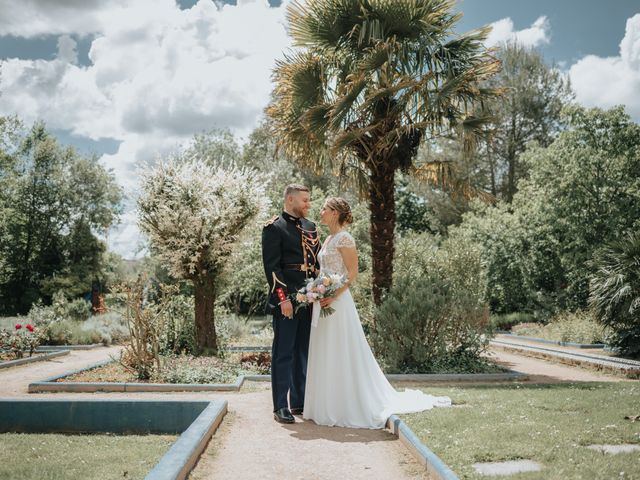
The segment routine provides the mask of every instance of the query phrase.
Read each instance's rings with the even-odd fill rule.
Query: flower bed
[[[214,357],[195,357],[187,355],[168,357],[163,357],[163,367],[161,371],[156,373],[148,380],[139,380],[134,372],[116,361],[90,370],[86,370],[57,380],[59,382],[114,382],[123,383],[127,382],[150,383],[179,384],[229,384],[234,383],[239,375],[254,375],[269,374],[271,359],[269,353],[244,353],[242,354],[229,354],[225,360]]]

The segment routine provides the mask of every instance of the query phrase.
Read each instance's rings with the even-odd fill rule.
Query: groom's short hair
[[[309,192],[309,188],[303,185],[299,184],[288,184],[284,191],[284,200],[286,201],[287,197],[297,192]]]

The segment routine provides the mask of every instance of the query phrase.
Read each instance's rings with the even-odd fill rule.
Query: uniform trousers
[[[282,408],[302,408],[304,403],[306,377],[311,321],[311,313],[309,307],[302,307],[294,315],[293,319],[284,317],[280,311],[280,307],[273,313],[273,324],[274,338],[272,348],[272,354],[271,377],[274,412]]]

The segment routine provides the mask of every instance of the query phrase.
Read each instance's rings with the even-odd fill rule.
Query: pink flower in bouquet
[[[310,292],[306,294],[308,302],[314,302],[317,296],[314,293]]]
[[[34,329],[33,325],[29,324],[28,325],[27,323],[26,328],[29,332],[33,332],[34,330]]]
[[[317,290],[320,294],[324,294],[326,291],[326,287],[323,285],[319,285],[321,286],[318,286]]]
[[[16,325],[15,323],[15,328],[16,330],[20,330],[22,327],[22,325],[18,323]]]

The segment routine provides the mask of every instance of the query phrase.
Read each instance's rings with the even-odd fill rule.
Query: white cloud
[[[550,26],[546,16],[541,16],[528,28],[521,30],[514,30],[514,24],[511,18],[506,18],[496,21],[491,24],[492,30],[485,43],[487,46],[492,47],[504,42],[516,41],[524,46],[535,47],[549,43],[550,39]]]
[[[0,33],[33,37],[38,35],[59,34],[57,58],[50,60],[8,59],[2,65],[0,114],[18,114],[27,124],[42,118],[51,129],[69,130],[74,134],[94,139],[111,138],[121,142],[118,151],[101,159],[105,166],[114,170],[117,179],[129,194],[136,193],[137,165],[150,161],[184,143],[196,133],[216,127],[229,127],[239,136],[245,136],[255,127],[270,97],[272,66],[290,44],[285,28],[284,11],[286,3],[277,8],[271,8],[265,0],[242,1],[235,5],[217,6],[212,0],[201,0],[188,10],[181,10],[173,0],[147,0],[102,2],[98,0],[53,2],[42,0],[26,0],[20,9],[10,9],[8,1],[0,0]],[[112,248],[130,257],[137,245],[131,240],[137,233],[129,209],[123,218],[123,225],[109,237]],[[77,45],[71,36],[90,34],[94,36],[89,53],[90,66],[77,66]]]
[[[569,69],[569,76],[576,94],[577,101],[586,106],[608,108],[621,104],[626,106],[627,111],[636,121],[640,121],[640,13],[627,20],[625,34],[620,44],[620,55],[615,57],[600,57],[593,55],[586,56],[575,63]]]

